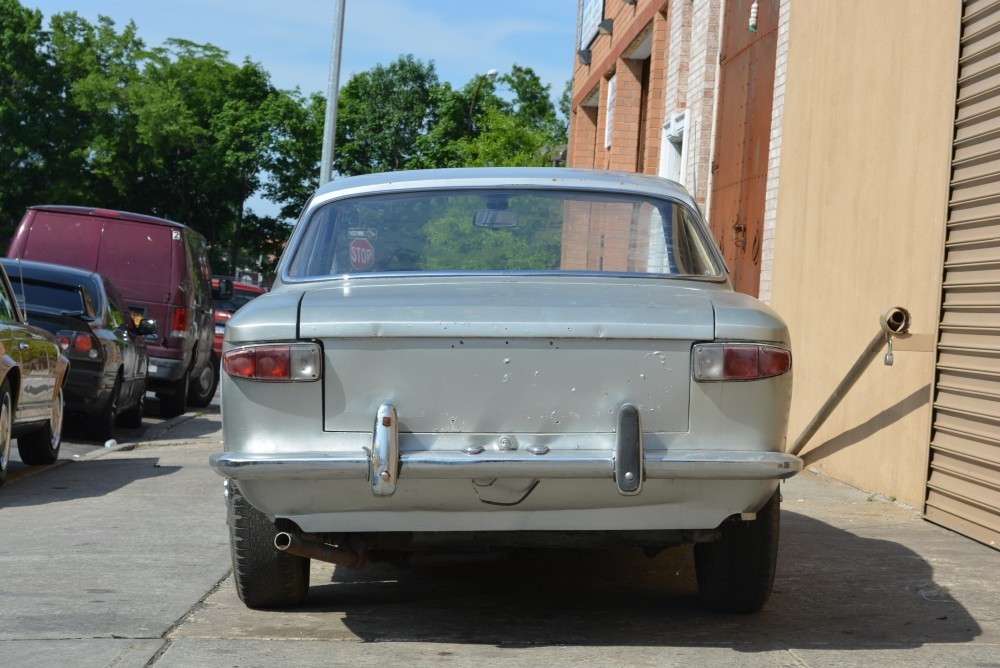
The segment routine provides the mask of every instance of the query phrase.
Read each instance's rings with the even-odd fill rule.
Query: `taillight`
[[[782,375],[791,369],[791,354],[789,350],[774,345],[731,343],[695,344],[693,351],[692,373],[695,380],[704,381],[754,380]]]
[[[312,381],[319,379],[321,374],[321,357],[319,344],[309,343],[297,343],[295,344],[266,344],[239,348],[228,351],[223,355],[223,369],[231,377],[251,380],[273,382]]]
[[[188,336],[188,329],[190,322],[190,314],[189,309],[182,307],[177,307],[173,309],[172,317],[171,330],[170,336],[175,337],[184,337]]]
[[[59,330],[56,335],[57,340],[62,351],[71,357],[81,358],[93,360],[99,359],[101,355],[101,346],[99,341],[93,334],[68,330]]]

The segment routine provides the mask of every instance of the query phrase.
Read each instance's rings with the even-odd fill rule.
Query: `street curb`
[[[151,444],[175,427],[194,418],[198,415],[186,413],[170,419],[154,427],[147,433],[143,434],[142,440],[117,443],[110,447],[105,447],[73,459],[60,459],[50,465],[32,466],[10,474],[7,480],[6,484],[29,478],[42,472],[54,469],[70,463],[95,460],[113,452],[128,451],[142,445]]]

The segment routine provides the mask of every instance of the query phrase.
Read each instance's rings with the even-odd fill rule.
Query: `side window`
[[[194,291],[196,305],[206,308],[210,300],[211,290],[211,275],[205,273],[207,266],[207,255],[203,239],[198,235],[190,231],[186,231],[185,235],[188,267],[187,274]]]
[[[110,329],[118,329],[133,319],[131,315],[114,286],[105,279],[104,282],[105,291],[108,297],[108,317]]]
[[[5,281],[0,281],[0,322],[7,323],[17,323],[18,320],[14,306],[14,301]]]

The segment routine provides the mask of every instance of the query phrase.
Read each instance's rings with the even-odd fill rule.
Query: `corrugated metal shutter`
[[[964,3],[950,208],[947,234],[930,467],[925,513],[928,519],[1000,549],[1000,0],[972,0]]]

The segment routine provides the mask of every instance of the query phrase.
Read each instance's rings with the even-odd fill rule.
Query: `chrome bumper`
[[[539,443],[518,451],[511,436],[501,436],[497,441],[498,451],[487,451],[484,445],[471,445],[462,450],[426,450],[403,452],[400,447],[398,417],[394,406],[387,403],[379,406],[371,436],[371,446],[356,454],[303,452],[274,454],[218,453],[210,457],[210,466],[223,477],[239,480],[302,480],[367,479],[374,497],[393,496],[399,479],[443,480],[448,479],[488,480],[497,479],[613,479],[620,494],[627,496],[639,494],[644,479],[752,480],[777,480],[792,476],[803,468],[803,461],[795,455],[770,451],[726,451],[658,450],[645,448],[638,410],[628,403],[619,409],[614,450],[553,450]]]
[[[615,479],[615,457],[612,451],[576,451],[553,451],[540,455],[517,451],[478,453],[433,451],[400,453],[398,479],[484,479],[507,478],[548,479]],[[737,451],[647,451],[644,456],[645,479],[772,480],[789,478],[802,470],[804,462],[796,456],[777,452]],[[343,453],[312,453],[260,454],[227,452],[210,455],[210,465],[220,476],[240,480],[283,480],[370,479],[370,456],[363,451],[355,455]]]

